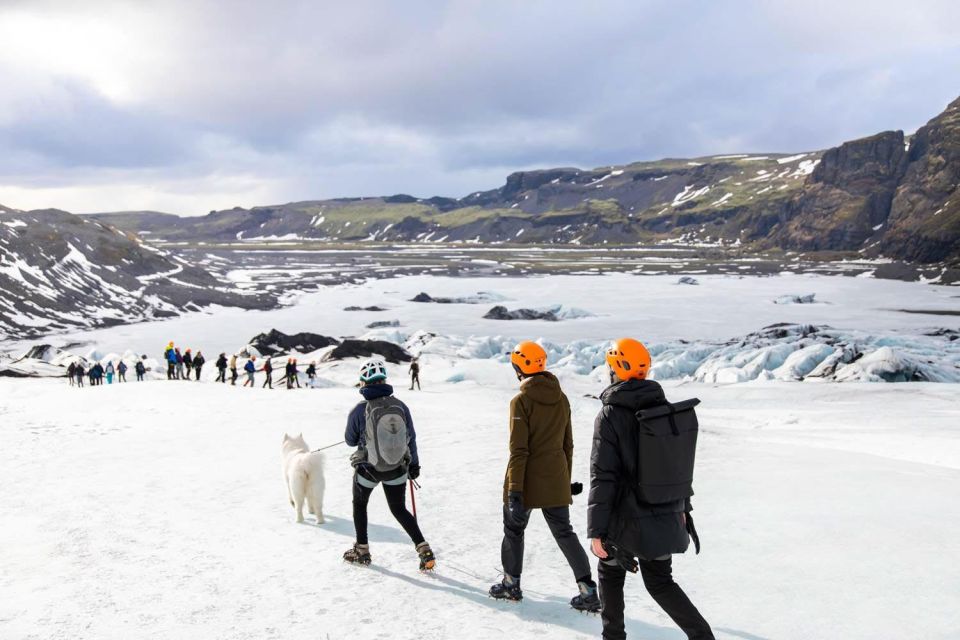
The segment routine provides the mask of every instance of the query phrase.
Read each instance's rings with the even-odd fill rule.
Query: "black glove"
[[[419,465],[415,464],[411,464],[408,468],[407,475],[410,480],[415,480],[419,477],[421,469]]]
[[[527,512],[523,505],[522,494],[521,492],[509,492],[507,509],[511,518],[514,522],[519,524],[524,522],[527,517]]]
[[[608,553],[608,556],[625,570],[630,573],[637,573],[639,569],[639,564],[634,556],[614,545],[605,541],[603,544]]]
[[[571,483],[571,493],[573,496],[580,495],[583,490],[583,484],[579,482]]]

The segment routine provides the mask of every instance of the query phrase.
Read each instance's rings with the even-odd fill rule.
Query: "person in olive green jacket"
[[[489,593],[493,598],[517,601],[523,599],[520,584],[524,550],[524,534],[532,509],[540,509],[551,531],[573,572],[580,593],[569,602],[573,608],[583,611],[599,612],[600,604],[587,555],[570,523],[569,506],[572,502],[571,478],[573,454],[573,442],[570,405],[555,376],[546,371],[547,354],[539,344],[522,341],[511,354],[512,365],[520,381],[520,392],[510,403],[510,455],[504,483],[504,537],[501,548],[504,579],[490,588]]]

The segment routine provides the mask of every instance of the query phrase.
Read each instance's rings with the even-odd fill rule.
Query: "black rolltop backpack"
[[[676,403],[667,403],[648,409],[640,410],[635,414],[638,422],[638,473],[636,488],[640,499],[644,502],[655,505],[686,499],[693,496],[693,479],[698,431],[698,421],[695,408],[701,401],[695,398]],[[699,537],[693,525],[693,517],[686,513],[687,529],[693,540],[698,554],[700,549]]]

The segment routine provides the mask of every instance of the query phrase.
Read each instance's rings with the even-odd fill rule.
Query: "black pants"
[[[393,516],[403,528],[416,546],[425,541],[415,517],[408,511],[405,505],[406,483],[398,485],[382,485],[388,505]],[[361,544],[368,544],[368,525],[367,508],[373,489],[360,485],[354,476],[353,493],[353,516],[356,535],[356,543]]]
[[[569,507],[545,508],[541,510],[551,532],[573,572],[576,580],[590,580],[591,570],[588,557],[570,523]],[[504,525],[504,536],[501,547],[501,556],[504,573],[516,578],[521,576],[523,566],[524,546],[524,532],[532,512],[528,510],[524,518],[518,522],[513,519],[506,505],[504,505],[503,513]]]
[[[226,369],[220,368],[222,369],[218,369],[219,373],[217,378],[216,381],[217,382],[225,383],[226,379]]]
[[[121,382],[126,382],[125,373],[126,372],[118,372],[118,383]]]
[[[144,374],[139,372],[137,372],[136,375],[137,381],[143,381],[144,377]]]
[[[420,386],[419,375],[417,374],[413,374],[411,378],[411,385],[410,390],[414,390],[414,385],[416,385],[417,389],[420,390]]]
[[[174,379],[175,375],[175,366],[173,362],[168,361],[168,365],[167,376],[168,380],[173,379]]]
[[[656,602],[685,633],[690,640],[713,640],[714,636],[709,625],[679,586],[672,580],[672,559],[668,558],[661,560],[639,560],[640,572],[646,589]],[[598,567],[600,596],[602,603],[602,611],[601,615],[603,627],[602,638],[606,640],[622,640],[626,638],[624,623],[624,587],[626,572],[620,565],[609,561],[601,561]]]
[[[200,380],[201,372],[201,368],[203,368],[199,366],[195,366],[194,369],[196,376],[196,380],[198,381]]]
[[[272,373],[273,372],[270,371],[266,372],[266,378],[262,386],[262,388],[268,387],[268,385],[271,390],[272,388]]]

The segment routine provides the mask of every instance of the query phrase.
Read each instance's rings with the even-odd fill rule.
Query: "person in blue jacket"
[[[256,366],[255,364],[256,356],[251,356],[250,358],[244,366],[244,370],[247,375],[247,380],[243,383],[243,387],[251,386],[252,389],[255,385],[255,378]]]
[[[380,360],[372,360],[362,365],[360,373],[360,392],[364,399],[349,413],[344,440],[348,446],[359,448],[350,458],[355,471],[353,485],[353,516],[357,542],[343,555],[345,561],[358,564],[369,564],[371,560],[368,541],[367,505],[374,488],[382,483],[387,502],[392,514],[413,542],[419,557],[421,570],[433,570],[436,561],[430,545],[426,542],[415,517],[405,506],[407,480],[416,480],[421,474],[413,420],[408,407],[393,396],[393,387],[386,382],[387,376],[385,364]],[[380,459],[379,469],[372,460],[377,460],[372,451],[368,451],[367,435],[368,403],[376,403],[379,414],[370,411],[369,416],[379,415],[377,426],[371,425],[372,433],[386,433],[379,430],[386,416],[397,419],[402,416],[407,437],[406,452],[398,465],[391,465]]]

